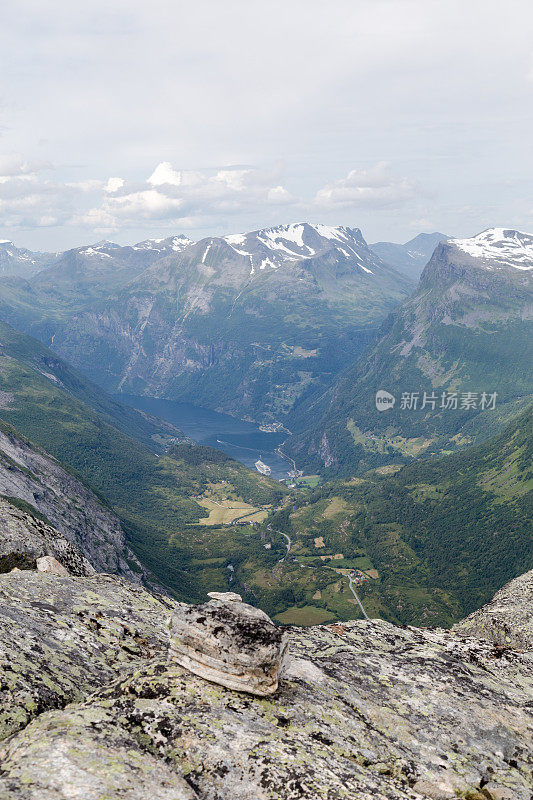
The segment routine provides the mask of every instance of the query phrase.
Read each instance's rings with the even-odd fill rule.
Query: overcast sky
[[[451,235],[469,235],[493,225],[533,230],[533,4],[528,0],[187,0],[91,0],[84,4],[65,0],[4,0],[0,29],[0,236],[26,247],[57,250],[106,238],[123,243],[182,232],[196,238],[303,220],[360,227],[367,240],[405,241],[420,231],[438,230]]]

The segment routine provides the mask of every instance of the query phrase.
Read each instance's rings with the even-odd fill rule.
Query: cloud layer
[[[266,170],[250,167],[227,167],[214,170],[180,170],[168,161],[160,162],[144,180],[132,181],[119,176],[111,176],[105,180],[91,179],[75,182],[60,182],[50,165],[27,162],[20,156],[0,157],[0,212],[5,229],[21,229],[29,227],[74,226],[96,234],[111,234],[122,230],[141,229],[147,226],[192,229],[211,224],[222,218],[228,219],[255,214],[269,216],[271,212],[291,214],[311,214],[338,208],[387,208],[400,206],[414,196],[414,187],[408,179],[396,176],[388,164],[382,162],[367,170],[351,170],[347,176],[329,182],[309,197],[296,197],[284,186],[281,167]]]
[[[6,154],[0,164],[0,238],[17,229],[21,245],[53,249],[76,245],[104,229],[125,241],[190,225],[195,236],[243,230],[300,218],[362,227],[368,239],[410,239],[417,219],[450,234],[469,235],[491,225],[530,227],[533,201],[533,53],[532,49],[533,3],[523,0],[453,0],[225,0],[224,4],[208,0],[92,0],[86,5],[65,0],[3,0],[0,35],[0,153]]]

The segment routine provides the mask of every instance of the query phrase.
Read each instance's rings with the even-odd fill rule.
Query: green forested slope
[[[195,535],[188,534],[188,524],[195,524],[206,515],[206,509],[194,499],[205,490],[210,463],[219,481],[225,483],[218,496],[223,496],[224,490],[243,499],[266,505],[276,503],[285,491],[277,482],[255,473],[229,458],[220,464],[220,454],[208,448],[198,448],[203,466],[185,465],[178,449],[173,459],[170,455],[160,457],[144,443],[153,444],[152,435],[171,441],[170,433],[179,434],[176,428],[164,426],[114,402],[101,390],[86,381],[38,342],[1,323],[0,328],[0,372],[2,387],[0,398],[0,417],[76,472],[108,502],[124,523],[131,547],[163,584],[184,598],[200,597],[200,567],[193,569],[190,564],[196,552]],[[213,579],[223,588],[228,584],[225,564]],[[208,529],[203,538],[214,536],[217,531]],[[226,542],[226,549],[231,552],[231,542]],[[143,441],[132,438],[136,432]]]
[[[354,479],[329,483],[316,490],[307,501],[302,500],[277,515],[275,525],[293,538],[297,553],[311,564],[317,564],[321,554],[344,553],[345,559],[330,563],[343,567],[375,568],[380,577],[363,581],[358,591],[367,609],[396,621],[424,624],[450,624],[486,602],[503,583],[533,567],[533,405],[496,437],[481,445],[453,455],[417,462],[391,473],[391,468],[384,468]],[[315,547],[320,536],[325,544]]]
[[[295,434],[287,444],[287,450],[301,468],[330,477],[352,474],[392,462],[405,463],[415,457],[455,450],[481,440],[494,430],[495,422],[503,422],[533,399],[533,319],[531,313],[533,298],[533,268],[517,268],[502,262],[471,258],[456,246],[453,240],[439,245],[423,274],[417,290],[387,321],[376,344],[335,380],[330,389],[295,408],[288,425]],[[375,398],[378,390],[385,390],[396,398],[395,406],[383,412],[376,408]],[[481,402],[483,392],[488,396],[496,392],[496,411],[484,409]],[[402,404],[402,396],[413,394],[418,398],[416,407]],[[445,408],[446,398],[456,392],[457,408]],[[463,399],[470,392],[475,399],[475,404],[463,406]],[[423,405],[424,393],[435,400]]]

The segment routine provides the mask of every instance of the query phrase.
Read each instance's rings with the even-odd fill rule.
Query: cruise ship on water
[[[255,462],[255,467],[257,471],[264,475],[270,475],[271,473],[271,468],[259,459]]]

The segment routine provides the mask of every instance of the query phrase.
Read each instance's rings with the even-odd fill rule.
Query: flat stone
[[[242,602],[242,598],[239,594],[232,592],[209,592],[207,597],[217,600],[225,601],[227,602],[238,601]]]
[[[433,781],[423,779],[416,782],[413,786],[413,790],[428,800],[455,800],[458,794],[454,791],[453,787],[441,782]]]
[[[42,556],[36,560],[36,565],[37,571],[42,572],[49,573],[61,576],[70,576],[68,571],[54,556]]]
[[[271,695],[277,690],[280,672],[287,649],[288,637],[264,612],[245,603],[235,593],[212,593],[210,602],[195,606],[179,606],[174,610],[172,618],[169,657],[176,663],[198,676],[231,689],[261,696]]]
[[[490,800],[515,800],[516,795],[513,789],[490,782],[483,787],[483,791],[486,797],[490,798]]]

